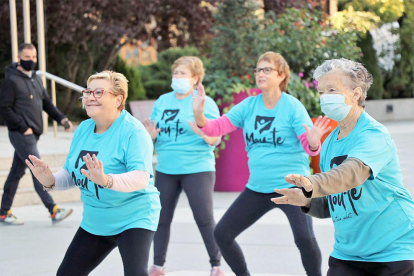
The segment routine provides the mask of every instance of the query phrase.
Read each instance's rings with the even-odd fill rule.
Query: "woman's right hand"
[[[276,204],[285,204],[297,206],[303,206],[309,208],[310,208],[311,200],[310,198],[306,198],[301,189],[291,188],[287,188],[283,189],[275,189],[275,192],[282,195],[282,196],[274,198],[270,200]]]
[[[156,129],[156,126],[155,121],[152,121],[152,124],[150,118],[146,118],[148,119],[145,119],[144,124],[147,131],[150,135],[153,140],[157,137],[158,133],[162,130],[159,128],[160,129]]]
[[[33,155],[29,155],[29,157],[30,161],[26,159],[25,162],[34,175],[42,185],[46,187],[51,187],[54,183],[55,185],[55,178],[52,173],[52,172],[47,165],[47,164]]]
[[[199,127],[203,127],[206,123],[206,119],[204,115],[204,109],[206,97],[205,91],[203,85],[200,83],[197,88],[197,96],[194,95],[194,91],[191,92],[193,99],[193,106],[194,118],[196,123]]]

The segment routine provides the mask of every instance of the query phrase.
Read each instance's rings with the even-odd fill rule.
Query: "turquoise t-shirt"
[[[151,116],[151,121],[155,120],[157,129],[161,129],[155,141],[155,148],[157,155],[158,162],[156,166],[156,170],[162,173],[169,174],[188,174],[211,171],[215,171],[215,167],[214,146],[210,146],[198,135],[193,132],[187,121],[194,122],[194,115],[192,107],[193,100],[191,95],[179,101],[175,96],[175,92],[170,92],[163,95],[155,102]],[[209,119],[217,119],[220,115],[219,110],[216,104],[210,97],[206,97],[204,115]]]
[[[248,154],[248,164],[250,172],[249,180],[246,187],[254,191],[262,193],[273,193],[276,188],[280,189],[285,188],[294,187],[283,180],[285,175],[292,174],[310,175],[308,155],[304,150],[298,137],[305,132],[303,124],[306,124],[310,129],[312,126],[312,122],[305,108],[301,102],[290,95],[283,92],[277,105],[272,109],[268,109],[264,106],[262,94],[253,97],[249,97],[232,108],[226,115],[229,118],[233,125],[239,128],[243,128],[244,137],[246,145],[246,150]]]
[[[381,262],[388,262],[404,260],[414,260],[414,205],[411,195],[403,185],[403,180],[395,144],[387,129],[363,111],[355,127],[349,135],[337,141],[339,126],[329,135],[323,144],[320,162],[321,171],[324,172],[339,165],[348,158],[357,158],[371,168],[372,174],[362,185],[342,193],[328,196],[330,212],[335,228],[335,240],[334,249],[331,255],[337,259],[358,261]]]
[[[95,122],[91,119],[82,122],[76,130],[71,145],[64,167],[68,171],[74,182],[81,189],[81,199],[84,204],[84,209],[81,227],[86,231],[95,235],[109,236],[118,234],[128,229],[135,228],[141,228],[156,231],[158,225],[161,206],[158,192],[154,185],[152,163],[153,147],[151,138],[143,125],[123,109],[120,115],[106,132],[99,134],[95,133]],[[82,157],[89,153],[91,157],[94,153],[102,161],[105,174],[119,174],[135,170],[147,171],[151,176],[148,187],[142,190],[126,193],[103,188],[89,180],[79,171],[83,168],[87,169]]]

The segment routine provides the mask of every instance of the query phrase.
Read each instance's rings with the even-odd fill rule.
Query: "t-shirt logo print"
[[[259,146],[263,146],[270,147],[272,146],[276,148],[277,145],[282,145],[286,141],[282,137],[278,137],[276,127],[272,129],[272,125],[276,117],[261,116],[257,115],[254,122],[254,129],[251,133],[245,132],[245,139],[247,147],[250,147],[254,145]]]
[[[255,125],[254,129],[257,130],[259,125],[260,128],[259,133],[261,134],[263,131],[268,130],[269,130],[275,118],[276,117],[274,117],[256,116]]]
[[[91,156],[95,154],[97,156],[99,152],[100,151],[92,151],[82,150],[79,154],[76,160],[75,165],[75,169],[79,169],[79,174],[82,168],[83,169],[87,170],[87,167],[82,158],[88,154]],[[72,171],[72,178],[75,184],[80,187],[88,191],[89,191],[88,184],[89,179],[81,174],[84,178],[82,180],[81,178],[77,179],[77,178],[74,171]],[[96,197],[99,199],[99,188],[103,188],[100,185],[94,184]],[[80,168],[80,162],[83,162],[83,164]]]
[[[168,109],[164,110],[161,120],[164,120],[165,117],[165,123],[168,123],[169,121],[173,121],[177,116],[180,110],[178,109]]]
[[[331,195],[327,196],[329,202],[329,206],[332,212],[335,212],[335,207],[342,207],[347,214],[344,216],[338,216],[332,217],[333,221],[336,222],[346,220],[352,218],[354,213],[358,217],[358,212],[356,207],[353,201],[357,201],[361,198],[362,192],[362,185],[361,187],[353,188],[345,192],[339,194]],[[340,156],[333,157],[330,163],[331,169],[343,163],[347,159],[348,155],[344,155]],[[347,198],[352,210],[347,209],[347,208],[346,200]]]
[[[161,129],[158,135],[160,139],[163,135],[164,133],[169,139],[172,135],[172,131],[175,132],[174,139],[175,143],[177,141],[178,137],[186,132],[182,126],[180,126],[181,123],[179,118],[175,121],[174,121],[177,117],[180,111],[180,109],[167,109],[163,111],[161,119],[161,125],[159,121],[158,123],[157,121],[156,127]]]

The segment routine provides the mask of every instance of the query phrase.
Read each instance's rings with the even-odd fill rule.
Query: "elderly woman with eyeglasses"
[[[327,118],[319,117],[313,126],[310,118],[302,103],[295,98],[284,92],[287,88],[290,75],[289,65],[279,53],[268,52],[260,56],[255,70],[257,86],[263,91],[260,95],[248,98],[234,107],[226,114],[215,120],[209,120],[203,115],[204,103],[204,93],[200,86],[198,95],[194,98],[193,105],[195,120],[204,133],[209,136],[219,136],[233,131],[239,128],[243,128],[249,161],[250,178],[244,190],[227,211],[217,225],[215,231],[215,238],[226,261],[237,276],[250,276],[242,250],[235,240],[238,235],[252,225],[266,213],[276,207],[269,199],[282,195],[273,192],[275,188],[288,188],[295,187],[284,180],[284,176],[291,170],[303,174],[310,174],[308,156],[318,155],[320,148],[320,140],[323,134],[329,131]],[[321,254],[313,232],[312,220],[301,212],[300,207],[284,205],[279,207],[288,218],[296,244],[299,249],[307,275],[321,275]]]
[[[404,185],[396,147],[394,142],[387,129],[364,111],[367,92],[372,82],[372,75],[359,63],[344,59],[335,59],[326,61],[314,71],[314,77],[319,83],[318,90],[320,94],[321,109],[329,117],[339,122],[339,126],[327,137],[322,148],[320,165],[322,173],[311,176],[302,176],[307,174],[287,174],[286,181],[303,189],[284,189],[275,191],[285,196],[273,199],[274,203],[301,206],[304,213],[319,218],[332,218],[335,229],[335,240],[334,249],[329,258],[328,276],[368,275],[389,276],[394,275],[405,276],[414,275],[414,206],[412,197]]]
[[[159,193],[154,186],[152,162],[153,147],[151,139],[144,126],[124,109],[128,91],[127,80],[122,74],[110,71],[104,71],[90,76],[87,83],[88,88],[82,92],[82,103],[90,119],[82,122],[75,132],[68,156],[63,169],[53,174],[45,163],[33,155],[26,162],[33,173],[46,189],[65,190],[78,186],[81,191],[81,198],[84,204],[83,220],[69,247],[56,275],[88,275],[114,248],[118,247],[123,263],[124,275],[133,276],[147,276],[150,246],[159,221],[160,208]]]

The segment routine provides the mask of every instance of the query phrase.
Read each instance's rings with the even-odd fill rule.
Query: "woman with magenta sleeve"
[[[326,127],[329,122],[326,117],[319,117],[313,126],[310,118],[306,110],[300,101],[286,93],[290,72],[288,64],[280,54],[272,52],[268,52],[260,56],[255,71],[257,86],[263,91],[260,95],[248,98],[235,106],[226,114],[215,120],[208,120],[203,113],[205,98],[204,90],[199,86],[198,95],[194,96],[193,106],[196,123],[207,136],[219,136],[233,131],[239,128],[243,128],[250,174],[246,187],[220,220],[215,229],[215,237],[224,258],[237,276],[250,276],[242,250],[235,240],[238,235],[248,228],[269,211],[278,207],[284,212],[288,219],[293,233],[295,242],[300,252],[307,275],[321,275],[321,254],[313,232],[312,220],[301,212],[299,207],[286,205],[280,206],[273,204],[270,199],[281,195],[275,193],[274,188],[288,188],[295,187],[284,180],[285,175],[293,171],[310,174],[308,157],[318,155],[321,146],[320,139],[330,128]]]

